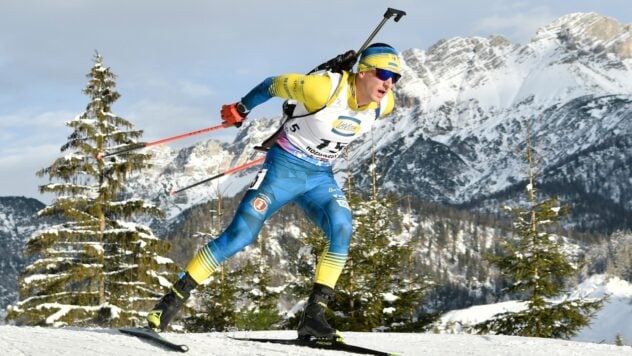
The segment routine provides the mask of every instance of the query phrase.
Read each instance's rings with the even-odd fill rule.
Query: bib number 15
[[[338,142],[333,142],[330,140],[321,139],[321,142],[316,148],[321,151],[327,149],[327,151],[333,154],[340,152],[343,149],[348,145],[348,143]]]

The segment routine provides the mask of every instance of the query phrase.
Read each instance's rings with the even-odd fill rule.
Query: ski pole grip
[[[367,48],[370,43],[386,22],[393,16],[395,16],[394,22],[397,22],[407,13],[403,11],[391,8],[387,8],[382,20],[370,35],[364,43],[356,53],[358,53],[358,55]]]
[[[397,22],[404,16],[406,15],[406,12],[404,11],[391,8],[387,8],[387,9],[384,15],[385,18],[391,18],[389,17],[395,16],[394,21]]]

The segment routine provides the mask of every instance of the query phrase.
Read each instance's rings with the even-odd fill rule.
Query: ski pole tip
[[[99,152],[98,154],[97,152],[96,159],[98,160],[102,160],[104,158],[105,154],[104,152]]]

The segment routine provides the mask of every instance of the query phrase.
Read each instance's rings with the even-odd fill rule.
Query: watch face
[[[240,102],[238,104],[237,102],[236,108],[238,112],[245,115],[246,114],[249,112],[245,106]]]

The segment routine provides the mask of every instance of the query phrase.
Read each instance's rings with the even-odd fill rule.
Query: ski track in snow
[[[632,347],[551,339],[528,338],[508,336],[432,334],[374,333],[344,332],[343,334],[348,343],[403,355],[470,355],[474,356],[507,355],[515,356],[554,355],[594,356],[625,355],[632,355]],[[121,334],[117,330],[106,329],[21,327],[4,325],[0,327],[0,348],[2,355],[92,355],[115,355],[119,356],[148,354],[155,355],[173,355],[177,353],[164,350],[145,341]],[[308,349],[303,347],[269,344],[231,340],[227,336],[248,337],[294,338],[296,331],[263,331],[258,332],[163,334],[168,339],[175,342],[187,344],[191,350],[185,355],[202,355],[206,356],[221,355],[239,356],[244,355],[272,356],[285,355],[309,355],[322,356],[348,354],[337,351]]]

